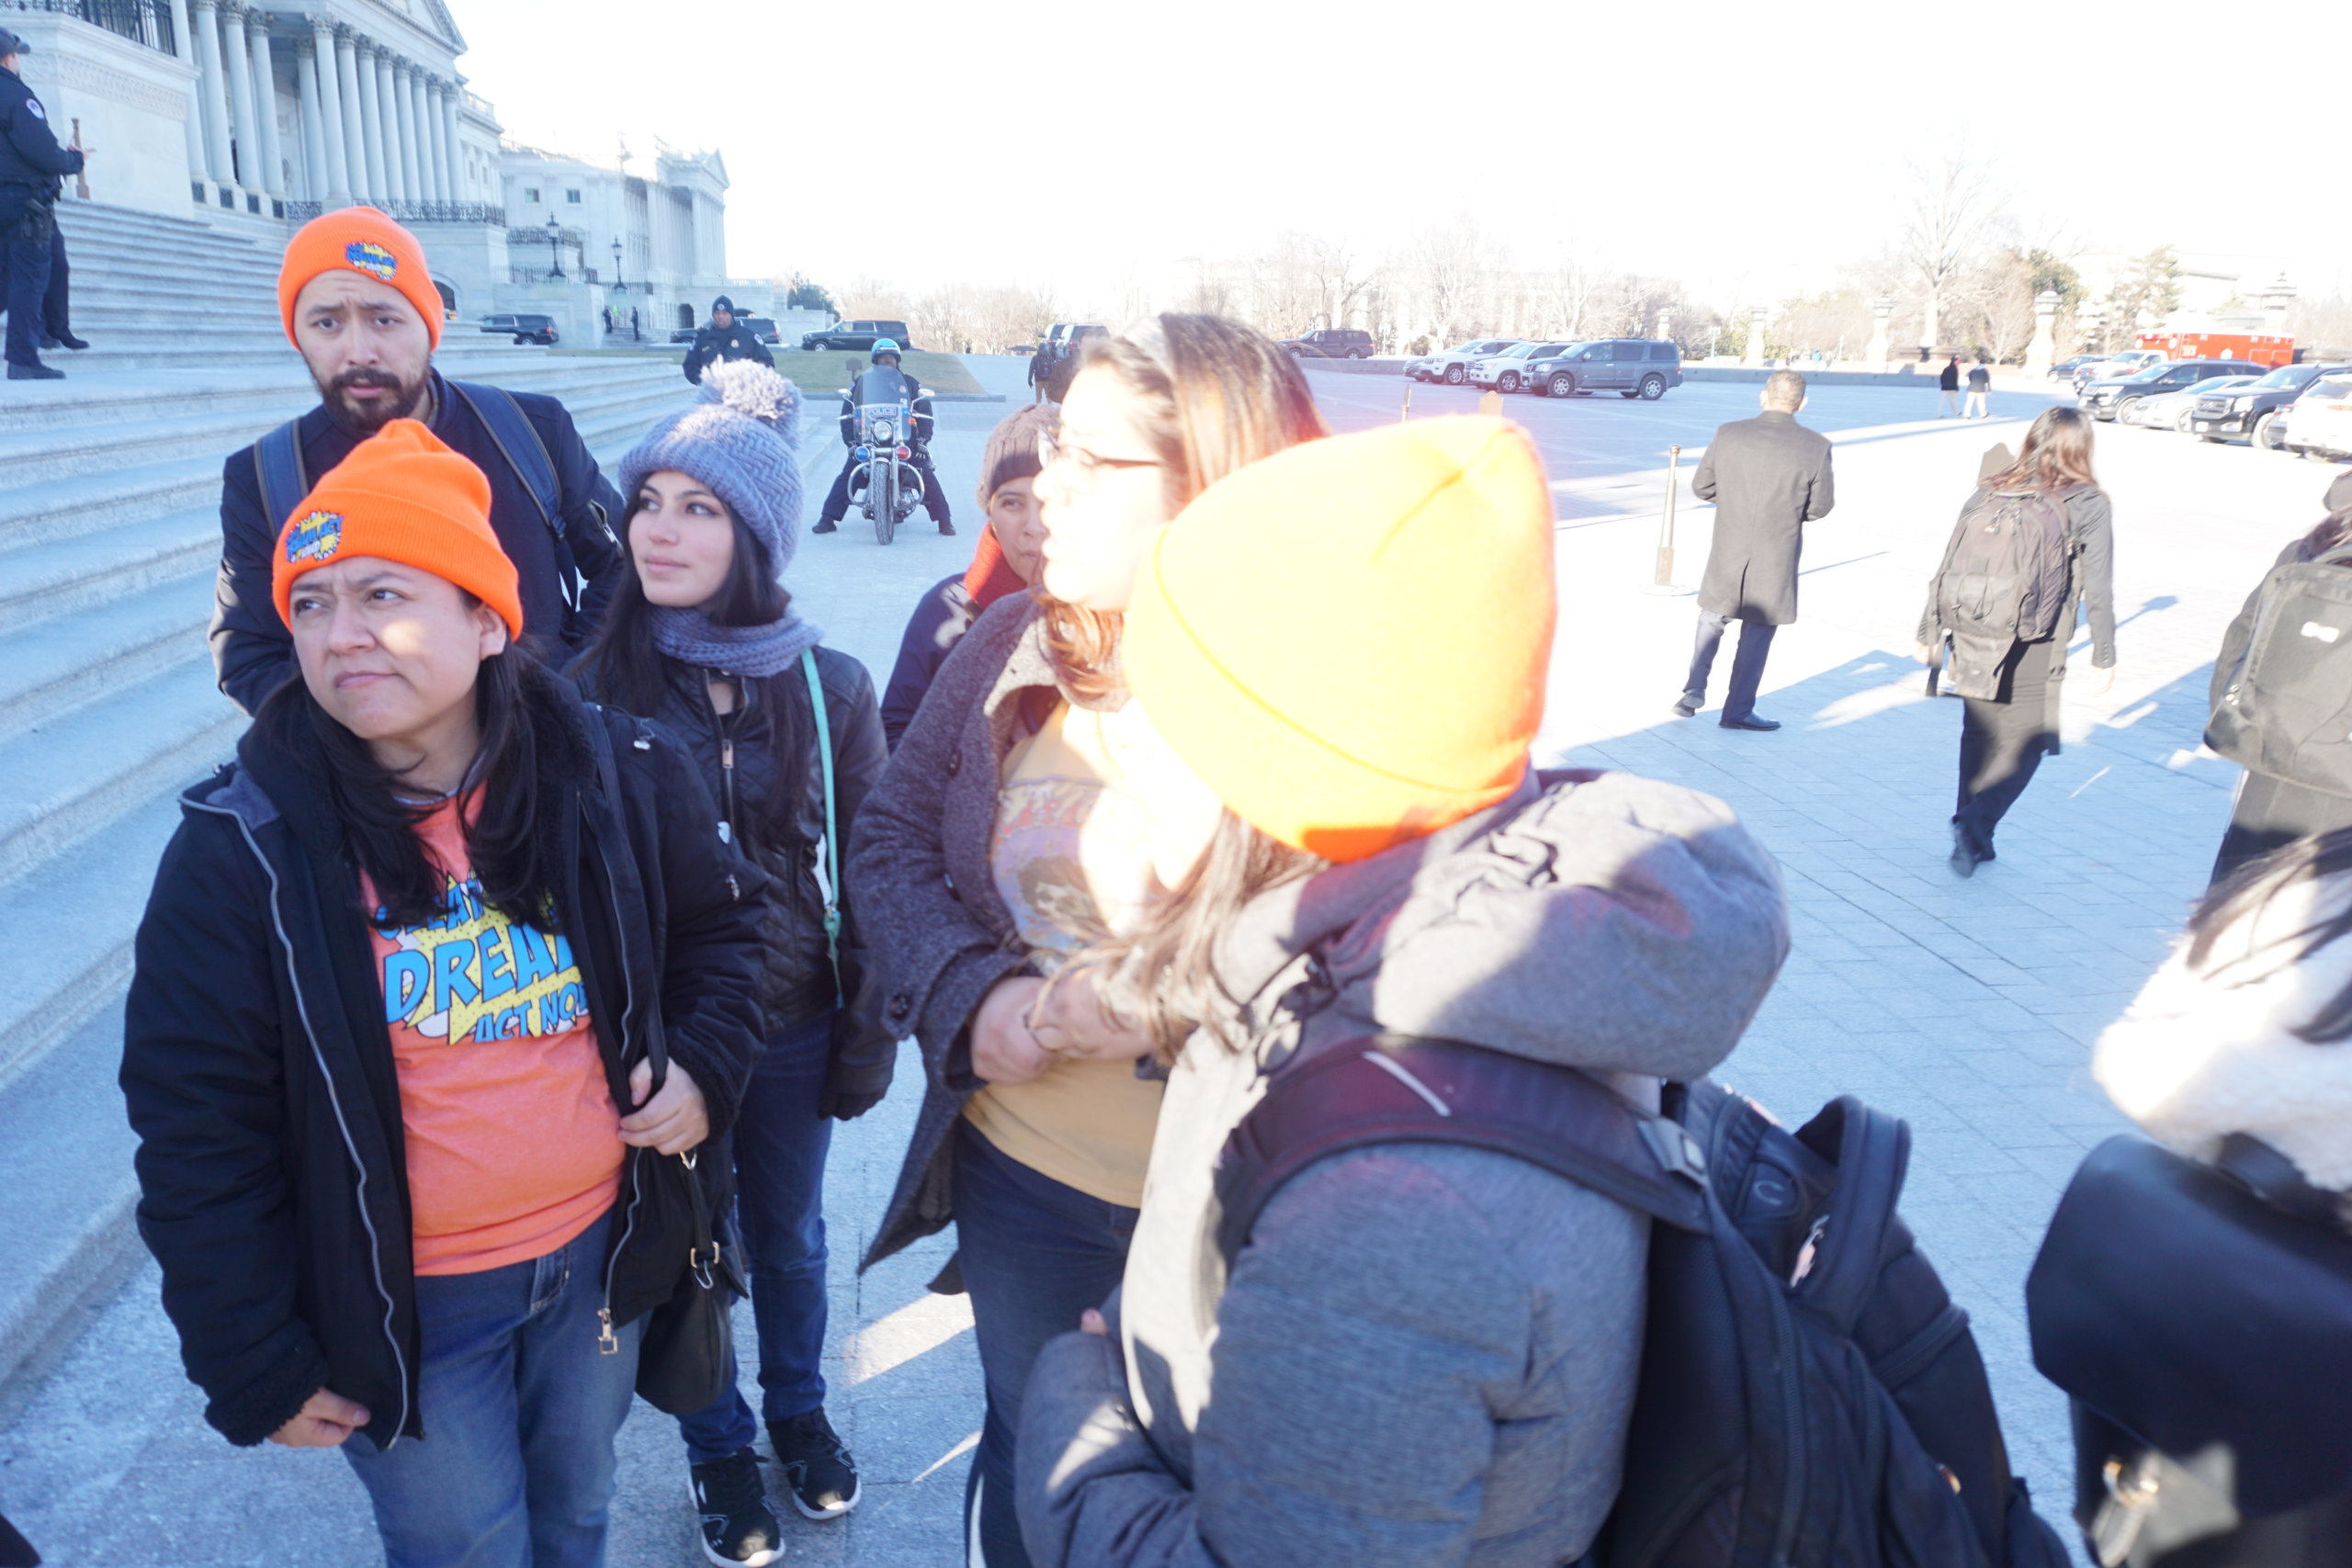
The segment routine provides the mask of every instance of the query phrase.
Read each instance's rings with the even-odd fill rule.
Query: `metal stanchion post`
[[[1665,490],[1661,538],[1656,556],[1655,586],[1664,589],[1672,586],[1674,579],[1674,525],[1679,489],[1679,446],[1675,445],[1668,447],[1669,465]]]
[[[1479,415],[1488,417],[1500,417],[1503,411],[1503,400],[1498,390],[1488,390],[1480,397],[1478,407]]]
[[[1404,378],[1404,387],[1400,417],[1400,423],[1408,420],[1413,389],[1413,379],[1408,376]]]

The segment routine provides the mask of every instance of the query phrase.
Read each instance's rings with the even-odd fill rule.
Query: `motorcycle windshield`
[[[910,400],[910,389],[904,374],[896,367],[876,366],[859,375],[853,387],[853,401],[863,410],[881,406],[893,408]]]

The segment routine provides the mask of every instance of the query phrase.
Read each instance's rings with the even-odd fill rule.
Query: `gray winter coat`
[[[949,1134],[965,1101],[984,1085],[972,1072],[967,1025],[990,987],[1007,976],[1032,973],[1028,953],[996,887],[989,862],[1003,758],[1038,708],[1063,699],[1046,653],[1035,600],[1022,592],[993,604],[949,653],[854,823],[844,874],[886,994],[884,1010],[891,1026],[918,1039],[926,1069],[926,1094],[893,1196],[861,1266],[865,1267],[945,1226],[953,1217]],[[935,1288],[960,1289],[951,1272]]]
[[[1556,1568],[1584,1552],[1615,1497],[1640,1352],[1647,1222],[1614,1201],[1515,1158],[1481,1150],[1396,1144],[1311,1166],[1268,1203],[1227,1278],[1215,1241],[1214,1163],[1228,1134],[1283,1068],[1381,1029],[1434,1035],[1589,1070],[1654,1107],[1657,1077],[1702,1075],[1731,1050],[1767,993],[1789,943],[1777,866],[1718,800],[1631,775],[1572,773],[1422,840],[1280,889],[1250,904],[1219,942],[1218,970],[1239,1004],[1240,1051],[1196,1034],[1172,1070],[1112,1338],[1072,1333],[1049,1343],[1023,1391],[1018,1503],[1037,1568],[1274,1568],[1345,1563],[1350,1568]]]
[[[1719,427],[1693,477],[1693,494],[1717,503],[1710,554],[1697,600],[1702,611],[1773,626],[1791,624],[1797,617],[1798,571],[1803,524],[1826,517],[1834,504],[1831,446],[1826,437],[1800,424],[1791,413],[1767,411],[1755,417]]]

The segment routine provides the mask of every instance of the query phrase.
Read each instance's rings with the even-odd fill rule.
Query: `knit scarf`
[[[1008,563],[992,527],[983,525],[972,563],[962,580],[964,589],[978,611],[984,611],[997,602],[1027,587]]]
[[[804,651],[818,647],[823,635],[819,627],[791,613],[780,621],[752,626],[729,626],[713,624],[701,610],[657,606],[652,607],[652,634],[655,646],[663,653],[695,666],[755,678],[774,676],[790,669]]]

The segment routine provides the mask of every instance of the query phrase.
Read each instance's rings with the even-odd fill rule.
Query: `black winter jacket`
[[[700,327],[683,364],[684,376],[691,383],[699,384],[706,369],[717,363],[749,359],[771,367],[775,365],[772,354],[757,334],[743,325],[740,320],[725,330],[709,323]]]
[[[721,718],[708,698],[709,671],[664,656],[664,694],[651,716],[686,747],[737,842],[770,879],[762,932],[764,960],[760,992],[770,1034],[836,1008],[827,1098],[863,1110],[887,1093],[895,1066],[897,1034],[882,1021],[878,980],[872,972],[854,900],[842,897],[838,989],[823,929],[822,850],[825,824],[823,780],[814,746],[814,716],[805,676],[797,666],[775,677],[738,679],[743,697],[735,713]],[[825,698],[835,778],[838,854],[846,862],[848,831],[887,761],[871,679],[858,660],[821,647],[814,653]]]
[[[949,575],[924,592],[902,633],[901,646],[882,698],[880,713],[885,739],[894,750],[916,715],[945,657],[972,626],[980,610],[964,586],[965,572]]]
[[[372,1415],[367,1435],[381,1447],[430,1430],[418,1401],[420,1347],[400,1090],[354,863],[325,802],[318,746],[297,693],[262,713],[230,766],[183,795],[185,819],[165,851],[136,942],[120,1081],[138,1137],[139,1228],[163,1269],[163,1299],[212,1426],[241,1446],[262,1442],[322,1386],[360,1402]],[[729,1130],[758,1047],[761,874],[718,839],[709,796],[685,751],[652,725],[582,705],[561,682],[531,679],[548,830],[564,839],[556,918],[579,964],[615,1104],[633,1110],[627,1080],[655,1031],[705,1093],[714,1137]],[[672,1295],[690,1247],[683,1161],[632,1148],[625,1163],[604,1285],[614,1325],[627,1324]],[[618,799],[600,783],[588,726],[604,725],[612,743]],[[529,1129],[517,1129],[516,1158],[529,1157]]]
[[[579,614],[570,612],[556,539],[534,499],[492,434],[434,371],[434,415],[428,423],[436,436],[481,468],[492,490],[491,521],[501,546],[517,568],[526,637],[544,658],[560,662],[592,636],[617,575],[609,570],[621,554],[612,529],[624,513],[618,495],[600,471],[562,403],[544,394],[513,393],[540,438],[556,469],[566,547],[583,580]],[[266,515],[252,446],[232,453],[224,465],[221,502],[222,547],[209,638],[220,688],[252,714],[295,669],[290,633],[277,611],[272,593],[271,554],[285,519]],[[301,415],[297,427],[304,470],[313,483],[342,462],[358,444],[321,405]]]

